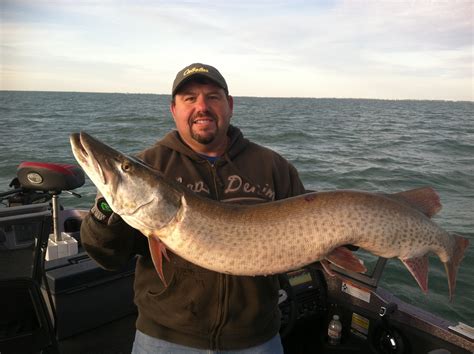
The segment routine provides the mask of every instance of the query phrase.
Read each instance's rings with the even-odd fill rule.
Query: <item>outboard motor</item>
[[[85,176],[83,170],[79,167],[75,165],[58,163],[32,162],[22,162],[17,169],[17,175],[20,185],[24,188],[35,190],[46,191],[50,192],[52,191],[60,193],[62,191],[75,189],[83,185],[85,181]]]
[[[58,196],[63,191],[67,191],[76,196],[81,197],[77,194],[70,191],[81,186],[85,183],[85,176],[83,170],[79,167],[75,165],[58,163],[32,162],[22,162],[17,169],[17,176],[20,186],[24,189],[37,191],[41,191],[50,195],[52,200],[53,223],[54,241],[61,241],[61,234],[59,226],[59,207]]]

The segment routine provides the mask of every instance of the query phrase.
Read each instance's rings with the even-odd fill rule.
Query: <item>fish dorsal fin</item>
[[[433,188],[429,187],[424,187],[396,193],[389,196],[395,199],[401,200],[407,203],[411,206],[417,209],[430,218],[436,214],[441,210],[441,204],[439,196]]]

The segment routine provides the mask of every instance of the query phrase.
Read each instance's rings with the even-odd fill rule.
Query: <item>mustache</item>
[[[195,113],[190,117],[189,122],[191,125],[196,119],[201,118],[210,118],[215,121],[217,121],[217,116],[212,112],[208,110],[204,110],[206,111],[200,111]]]

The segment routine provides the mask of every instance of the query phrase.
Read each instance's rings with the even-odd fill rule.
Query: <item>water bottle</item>
[[[333,315],[333,317],[329,324],[328,329],[329,344],[334,345],[335,345],[339,344],[341,340],[342,326],[341,322],[338,315]]]

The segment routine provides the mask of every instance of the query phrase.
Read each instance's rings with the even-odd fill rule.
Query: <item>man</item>
[[[278,305],[278,281],[276,276],[259,276],[253,277],[225,275],[201,268],[169,252],[169,260],[162,263],[166,286],[160,279],[153,265],[148,248],[146,238],[104,207],[104,200],[99,196],[89,215],[83,222],[81,230],[82,243],[90,256],[107,269],[116,269],[138,253],[135,277],[135,302],[138,308],[137,330],[133,353],[165,352],[194,353],[207,353],[211,350],[228,351],[235,353],[283,353],[279,334],[280,316]],[[246,140],[239,129],[229,124],[233,111],[233,100],[223,76],[212,66],[196,63],[185,68],[178,73],[173,84],[170,109],[178,131],[170,132],[153,146],[138,155],[144,162],[161,171],[168,177],[177,180],[200,195],[224,202],[247,203],[267,202],[304,193],[304,188],[295,168],[277,153]]]

